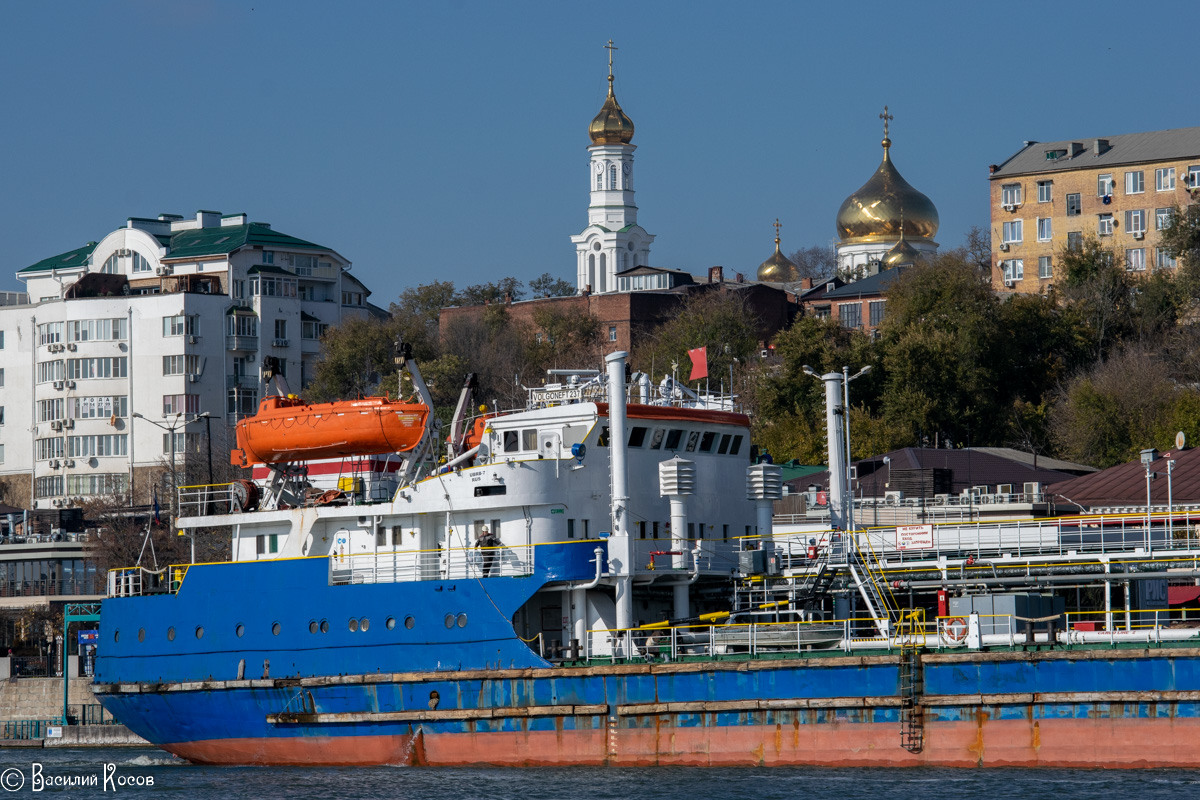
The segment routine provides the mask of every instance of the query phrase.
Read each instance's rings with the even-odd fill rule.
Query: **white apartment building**
[[[122,494],[132,487],[136,503],[150,502],[152,479],[169,459],[173,435],[177,459],[211,449],[214,463],[227,464],[231,427],[239,418],[254,413],[263,389],[259,371],[264,356],[279,357],[291,387],[302,387],[311,376],[321,334],[346,316],[379,312],[367,302],[368,290],[348,273],[350,262],[335,250],[275,231],[244,216],[199,210],[193,219],[164,213],[155,219],[134,218],[100,240],[21,269],[16,277],[25,284],[26,303],[0,305],[0,479],[9,502],[40,508],[71,506],[90,496]],[[152,422],[174,429],[171,435]]]

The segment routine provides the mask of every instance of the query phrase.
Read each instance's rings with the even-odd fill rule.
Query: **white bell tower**
[[[613,85],[613,52],[617,49],[610,40],[605,47],[609,52],[608,94],[601,110],[589,127],[589,192],[588,225],[580,234],[570,237],[577,250],[577,284],[579,292],[608,293],[618,291],[617,273],[648,264],[650,246],[655,238],[637,224],[637,208],[634,202],[633,154],[637,147],[631,143],[635,126],[616,101]]]

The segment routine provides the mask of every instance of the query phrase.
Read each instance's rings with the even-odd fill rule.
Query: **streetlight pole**
[[[132,417],[144,420],[169,433],[170,448],[171,488],[171,518],[173,526],[178,513],[176,438],[176,431],[202,419],[207,421],[210,417],[209,412],[204,412],[189,419],[184,418],[183,412],[178,412],[170,419],[164,416],[164,424],[149,418],[138,412],[133,412]],[[195,535],[194,530],[191,535],[191,563],[195,564]]]

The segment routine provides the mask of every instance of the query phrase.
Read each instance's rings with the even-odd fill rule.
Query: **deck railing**
[[[456,548],[420,551],[397,551],[342,555],[334,554],[329,556],[329,584],[387,583],[464,578],[527,576],[533,574],[535,545],[517,545],[482,548]]]

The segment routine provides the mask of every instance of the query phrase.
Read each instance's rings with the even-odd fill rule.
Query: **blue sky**
[[[987,166],[1013,154],[1026,138],[1044,141],[1198,125],[1189,38],[1200,16],[1200,3],[1156,2],[1151,13],[1125,4],[1094,2],[1071,8],[1035,3],[456,2],[128,2],[6,4],[0,39],[0,216],[5,247],[0,288],[14,289],[17,269],[107,234],[129,217],[210,209],[242,213],[339,250],[384,306],[406,287],[442,278],[464,285],[510,275],[526,280],[546,271],[573,280],[573,250],[568,238],[586,224],[588,125],[605,92],[607,38],[616,40],[617,97],[637,126],[637,197],[642,225],[656,236],[651,263],[699,272],[711,264],[749,273],[771,252],[774,218],[781,218],[785,250],[832,241],[839,203],[869,177],[879,160],[880,110],[891,106],[894,160],[909,181],[932,198],[941,213],[940,243],[954,247],[971,225],[988,225]]]

